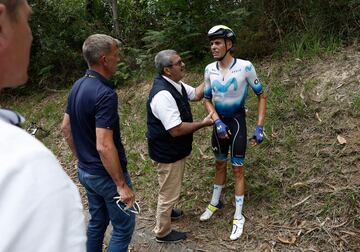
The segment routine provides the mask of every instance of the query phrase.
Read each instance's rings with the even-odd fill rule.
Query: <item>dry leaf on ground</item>
[[[286,238],[279,236],[277,237],[280,242],[286,244],[294,244],[296,241],[296,237],[294,236],[289,237],[291,238]]]
[[[340,144],[342,145],[347,143],[346,139],[343,137],[339,135],[337,135],[337,139]]]

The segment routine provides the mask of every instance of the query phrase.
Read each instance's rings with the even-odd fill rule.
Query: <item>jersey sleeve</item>
[[[113,129],[113,128],[115,124],[116,120],[118,120],[118,114],[117,110],[118,106],[118,100],[117,96],[115,92],[107,92],[109,93],[105,93],[99,97],[96,103],[95,122],[97,128]]]
[[[257,76],[256,71],[254,67],[251,62],[248,62],[247,66],[245,67],[246,77],[247,82],[250,86],[256,95],[258,95],[262,93],[263,92],[263,88]]]
[[[208,65],[205,69],[204,76],[204,98],[211,99],[212,99],[212,91],[211,87],[210,74],[209,67]]]

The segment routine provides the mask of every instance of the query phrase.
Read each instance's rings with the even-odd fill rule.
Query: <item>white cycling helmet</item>
[[[226,39],[226,38],[231,40],[234,44],[236,40],[236,36],[232,29],[224,25],[216,25],[209,30],[207,35],[210,40],[217,38],[222,38]]]
[[[224,55],[219,58],[215,59],[218,61],[222,61],[228,53],[233,47],[234,44],[236,40],[236,36],[234,32],[228,27],[224,25],[216,25],[209,30],[207,35],[210,40],[211,40],[218,38],[223,38],[225,42],[227,38],[228,40],[229,38],[232,42],[232,46],[231,48],[227,48],[227,46],[226,42],[225,43],[226,53],[225,51]]]

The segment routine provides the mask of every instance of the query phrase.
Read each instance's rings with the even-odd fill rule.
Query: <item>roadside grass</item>
[[[353,111],[355,114],[355,115],[359,116],[360,114],[360,95],[356,94],[358,95],[354,95],[353,98],[352,107]]]
[[[278,52],[276,54],[280,57],[285,54],[291,55],[291,57],[302,59],[307,59],[323,55],[327,53],[332,53],[342,47],[343,43],[338,35],[329,33],[328,35],[318,31],[318,27],[314,27],[305,31],[288,33],[282,40],[281,46],[278,48]]]
[[[267,111],[265,127],[265,140],[261,145],[254,147],[248,146],[246,157],[246,194],[244,212],[249,221],[242,241],[233,245],[238,249],[258,249],[257,244],[261,241],[271,241],[278,251],[300,250],[313,249],[317,251],[356,251],[360,246],[360,207],[359,203],[360,187],[358,169],[360,160],[358,153],[360,145],[355,133],[354,145],[343,146],[337,143],[336,134],[352,132],[350,127],[343,123],[347,119],[359,123],[360,99],[358,95],[352,96],[352,105],[335,111],[331,110],[341,105],[326,100],[322,108],[316,103],[307,98],[316,86],[316,81],[302,81],[299,75],[304,72],[311,71],[311,64],[305,60],[295,61],[291,59],[287,61],[255,64],[260,80],[270,90],[267,94]],[[199,223],[198,218],[209,202],[211,196],[214,173],[214,160],[210,145],[211,127],[199,130],[195,133],[192,154],[188,157],[181,195],[178,207],[183,208],[190,219],[187,228],[196,233],[212,230],[196,238],[210,243],[228,239],[234,207],[234,182],[230,165],[228,170],[227,185],[222,196],[226,205],[224,210],[218,213],[218,217],[207,223]],[[158,191],[156,170],[148,155],[146,139],[146,102],[152,79],[147,79],[140,83],[124,85],[118,88],[121,131],[128,159],[128,166],[137,195],[145,215],[154,218]],[[39,139],[54,151],[65,169],[78,185],[84,199],[84,193],[76,178],[75,161],[60,132],[59,128],[63,115],[67,93],[36,93],[32,96],[8,97],[3,102],[2,106],[14,108],[28,119],[27,123],[34,122],[45,129],[50,131],[50,135]],[[247,119],[248,139],[252,135],[257,119],[257,98],[250,90],[247,102]],[[202,120],[206,115],[203,103],[191,103],[194,120]],[[202,80],[202,74],[189,73],[185,79],[187,83],[197,86]],[[321,123],[314,115],[323,108],[324,117]],[[278,240],[283,236],[296,239],[294,243]]]

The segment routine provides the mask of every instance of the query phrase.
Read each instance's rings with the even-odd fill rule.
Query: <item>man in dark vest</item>
[[[158,173],[158,179],[160,187],[157,206],[155,233],[157,242],[174,242],[186,239],[186,233],[171,229],[171,220],[180,218],[183,214],[181,210],[173,208],[179,199],[184,171],[186,157],[191,153],[193,136],[192,135],[196,130],[213,124],[212,113],[199,122],[193,122],[189,100],[194,101],[200,101],[203,97],[203,92],[204,84],[199,85],[196,89],[181,81],[185,72],[185,65],[178,53],[173,50],[163,50],[156,55],[155,60],[155,65],[159,74],[155,79],[147,102],[147,122],[148,130],[147,134],[149,153],[151,159],[155,161]]]

